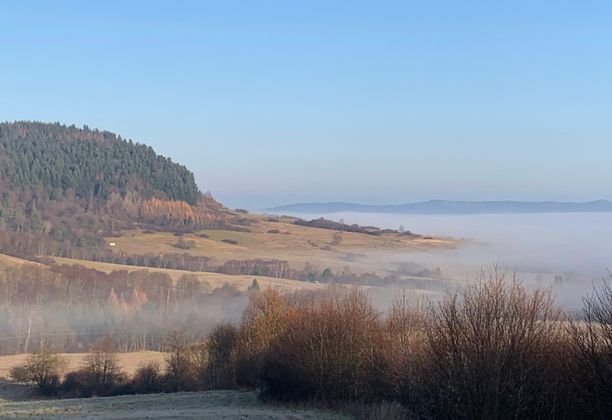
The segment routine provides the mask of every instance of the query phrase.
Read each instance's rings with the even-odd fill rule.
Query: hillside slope
[[[26,256],[46,254],[69,256],[75,254],[77,248],[92,249],[101,244],[103,234],[110,235],[138,226],[156,230],[183,231],[224,224],[232,215],[210,196],[201,193],[195,183],[193,173],[183,166],[155,153],[151,147],[123,139],[113,133],[71,126],[33,122],[0,123],[0,226],[4,231],[0,236],[0,252]]]

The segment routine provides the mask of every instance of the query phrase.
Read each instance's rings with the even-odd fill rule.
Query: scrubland
[[[30,363],[45,360],[57,369],[46,369],[46,377],[30,376],[30,381],[39,383],[40,390],[52,395],[106,395],[219,390],[226,389],[257,391],[263,402],[289,404],[315,404],[362,418],[502,419],[517,418],[571,419],[576,418],[607,419],[612,411],[612,288],[607,280],[585,298],[582,313],[565,313],[555,302],[551,290],[527,288],[516,277],[494,268],[466,287],[449,291],[443,298],[435,301],[412,300],[400,295],[388,312],[379,312],[361,288],[334,287],[319,291],[301,291],[289,294],[270,289],[252,290],[240,323],[221,323],[203,340],[194,340],[188,330],[178,330],[168,334],[164,347],[166,365],[148,364],[139,366],[131,377],[121,370],[110,337],[96,345],[88,357],[85,368],[61,380],[58,359],[50,353],[31,356]],[[112,366],[111,375],[100,373],[99,366]],[[23,371],[12,369],[11,376]]]

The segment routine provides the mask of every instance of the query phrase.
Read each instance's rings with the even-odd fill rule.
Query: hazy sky
[[[110,130],[148,145],[193,169],[201,189],[208,190],[228,205],[255,208],[295,201],[333,200],[397,203],[433,198],[462,199],[544,199],[583,200],[612,197],[612,3],[608,1],[367,1],[249,1],[204,2],[154,1],[3,2],[0,8],[0,120],[26,119],[81,124]]]

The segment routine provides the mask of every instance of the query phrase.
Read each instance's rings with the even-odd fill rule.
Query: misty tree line
[[[97,338],[105,334],[113,334],[122,351],[145,350],[159,350],[166,332],[181,326],[188,326],[195,331],[206,332],[217,320],[231,318],[232,314],[239,313],[246,299],[245,294],[228,285],[214,290],[209,283],[199,280],[195,275],[182,275],[175,283],[167,274],[143,271],[117,271],[106,273],[78,266],[55,266],[47,267],[24,266],[10,268],[0,271],[0,354],[8,354],[32,351],[46,345],[52,345],[68,352],[86,351]]]

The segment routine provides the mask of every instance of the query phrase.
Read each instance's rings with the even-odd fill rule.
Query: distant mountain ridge
[[[266,211],[277,212],[318,213],[355,212],[364,213],[426,214],[492,214],[515,213],[539,213],[602,212],[612,212],[612,201],[606,200],[598,200],[586,202],[568,202],[546,201],[537,202],[515,201],[464,201],[431,200],[427,201],[396,205],[388,204],[378,205],[343,202],[303,203],[290,204],[266,209]]]

